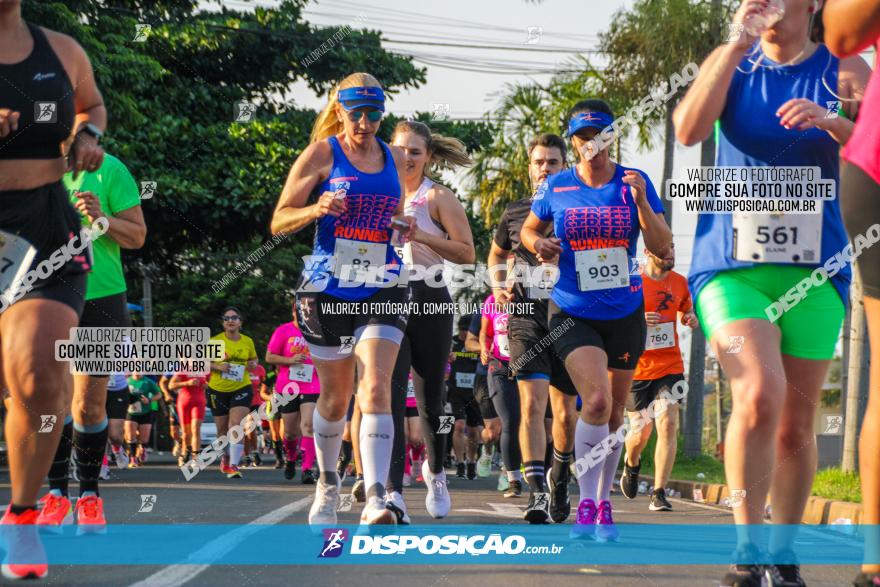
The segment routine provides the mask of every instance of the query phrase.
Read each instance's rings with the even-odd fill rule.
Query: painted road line
[[[314,496],[309,496],[277,509],[254,520],[233,531],[223,535],[205,545],[190,556],[196,560],[203,560],[207,558],[213,561],[219,560],[225,555],[261,529],[261,526],[277,524],[291,515],[304,509],[311,504]],[[141,581],[134,583],[129,587],[177,587],[191,581],[211,566],[210,564],[174,564],[166,567]]]

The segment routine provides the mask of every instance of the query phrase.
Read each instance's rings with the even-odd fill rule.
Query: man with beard
[[[655,256],[646,249],[647,261],[642,273],[643,290],[648,330],[645,351],[640,358],[632,384],[631,403],[627,408],[631,427],[626,439],[626,452],[624,460],[624,471],[620,483],[622,491],[627,498],[632,499],[638,495],[640,456],[650,437],[656,418],[657,438],[654,461],[655,466],[654,489],[650,499],[649,509],[653,511],[671,511],[672,507],[666,497],[664,487],[669,478],[674,461],[677,445],[678,402],[668,398],[680,396],[670,392],[676,384],[684,381],[683,368],[676,323],[680,315],[681,323],[693,329],[699,324],[694,312],[686,278],[672,270],[675,264],[674,247],[670,247],[664,259]],[[648,408],[653,402],[653,410]]]

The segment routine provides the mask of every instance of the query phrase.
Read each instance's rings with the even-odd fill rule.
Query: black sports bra
[[[0,160],[23,159],[54,159],[61,156],[61,143],[70,136],[75,118],[74,92],[66,71],[48,41],[43,31],[37,26],[27,23],[33,39],[34,46],[30,55],[17,64],[0,64],[0,108],[7,108],[20,113],[17,130],[4,138],[0,138]]]

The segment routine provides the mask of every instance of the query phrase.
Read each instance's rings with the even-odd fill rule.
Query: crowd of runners
[[[812,37],[822,0],[785,0],[784,12],[770,18],[767,0],[744,0],[733,18],[743,32],[711,52],[673,114],[676,138],[690,146],[716,133],[718,166],[811,166],[840,186],[818,215],[701,214],[688,277],[675,272],[675,246],[655,184],[644,172],[617,163],[595,138],[616,120],[608,100],[590,96],[571,105],[559,135],[547,128],[528,144],[531,197],[506,206],[485,259],[477,259],[465,208],[452,190],[438,182],[439,172],[471,164],[463,144],[415,121],[399,122],[388,145],[375,136],[387,107],[381,82],[367,73],[350,74],[337,85],[288,175],[270,223],[273,235],[314,230],[314,244],[291,302],[291,320],[283,317],[264,350],[242,331],[245,315],[233,305],[220,315],[225,356],[205,374],[167,373],[156,381],[137,373],[72,376],[54,356],[54,343],[73,327],[130,326],[120,249],[137,249],[148,237],[135,182],[125,165],[100,147],[108,116],[87,55],[73,39],[22,20],[18,1],[0,2],[0,277],[6,301],[0,322],[12,498],[1,523],[8,543],[2,574],[11,579],[47,576],[37,529],[76,522],[82,532],[101,531],[106,525],[99,485],[103,466],[136,467],[144,462],[157,400],[173,406],[172,434],[182,469],[202,452],[201,424],[210,409],[220,438],[239,425],[217,465],[224,476],[239,480],[243,464],[260,465],[267,450],[286,479],[316,486],[307,522],[316,527],[335,526],[343,483],[363,505],[360,524],[411,524],[405,496],[422,499],[430,518],[448,517],[455,499],[446,474],[467,480],[495,474],[503,497],[523,502],[524,522],[569,524],[572,539],[625,540],[614,522],[611,494],[617,475],[623,497],[637,499],[642,454],[655,428],[654,482],[645,509],[660,512],[674,508],[664,490],[674,462],[680,406],[686,397],[679,332],[702,327],[730,383],[734,403],[725,439],[726,482],[742,505],[733,509],[739,544],[723,586],[805,585],[791,550],[816,471],[815,410],[846,312],[854,266],[860,270],[873,357],[865,431],[880,426],[880,247],[863,246],[880,226],[880,79],[856,53],[880,40],[880,4],[875,0],[831,0],[824,9],[825,45]],[[854,585],[880,585],[880,436],[863,433],[860,452],[868,560]],[[492,284],[477,315],[409,311],[405,308],[454,307],[442,270],[445,264],[487,264]],[[58,259],[54,253],[82,228],[103,220],[107,227],[90,250]],[[813,281],[801,301],[772,323],[764,309],[806,279]],[[757,535],[770,496],[774,531],[767,545]],[[848,261],[831,276],[815,273],[849,246]],[[37,121],[36,101],[57,104],[52,121]],[[40,435],[41,414],[57,414],[60,426]],[[67,492],[72,460],[79,485],[78,500]],[[270,406],[265,423],[249,421],[262,401]],[[762,550],[787,564],[758,564]],[[733,336],[743,341],[741,353],[725,352]],[[345,311],[365,303],[391,312]],[[252,429],[266,428],[259,446]]]

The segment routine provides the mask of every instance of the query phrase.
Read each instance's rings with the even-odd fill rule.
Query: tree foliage
[[[362,29],[357,21],[349,27],[316,27],[303,20],[302,12],[308,0],[285,0],[276,7],[241,12],[220,4],[189,0],[67,0],[63,2],[24,2],[23,15],[27,20],[73,36],[88,53],[110,116],[104,147],[127,164],[137,181],[156,181],[155,197],[142,201],[149,235],[143,250],[124,255],[130,298],[138,298],[141,285],[139,261],[154,267],[154,314],[157,325],[217,323],[216,318],[225,303],[233,301],[254,312],[249,325],[260,327],[259,319],[273,324],[290,316],[289,299],[313,236],[311,228],[292,236],[217,295],[211,285],[269,239],[268,228],[271,214],[291,164],[306,145],[316,113],[304,107],[290,91],[292,83],[303,81],[315,92],[326,93],[338,80],[355,71],[368,71],[379,79],[389,94],[423,84],[426,72],[412,63],[411,59],[382,49],[380,32]],[[485,125],[438,122],[431,126],[462,139],[473,150],[488,138]],[[253,122],[234,122],[235,106],[242,100],[258,105]],[[396,119],[388,116],[379,134],[387,140]],[[136,31],[144,24],[151,28],[143,41],[136,40]],[[304,59],[323,44],[327,52],[315,60]]]

